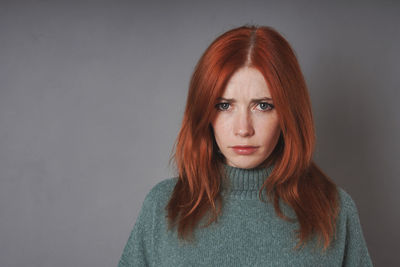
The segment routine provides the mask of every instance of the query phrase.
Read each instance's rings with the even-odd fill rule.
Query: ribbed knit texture
[[[228,165],[224,165],[226,175],[228,179],[223,181],[223,187],[222,196],[229,196],[230,198],[246,200],[254,200],[259,199],[259,191],[261,187],[273,169],[273,164],[267,168],[263,168],[245,169],[240,168],[232,167]]]
[[[118,266],[169,266],[173,267],[184,266],[329,266],[372,266],[371,260],[362,231],[356,206],[349,194],[339,187],[340,204],[341,208],[337,224],[337,234],[336,238],[324,254],[320,248],[316,247],[317,239],[313,237],[305,247],[299,250],[293,250],[297,242],[294,231],[299,228],[298,223],[287,222],[279,218],[275,213],[272,202],[261,202],[258,195],[259,189],[272,171],[273,165],[266,169],[243,169],[224,165],[227,176],[223,181],[222,193],[223,201],[222,213],[217,222],[206,228],[196,228],[194,243],[186,243],[178,240],[176,228],[172,231],[167,231],[167,224],[165,207],[177,181],[177,177],[166,179],[155,185],[146,196],[136,221],[125,246]],[[295,218],[295,212],[288,206],[281,203],[282,211],[289,217]],[[204,225],[205,219],[200,221],[199,225]]]

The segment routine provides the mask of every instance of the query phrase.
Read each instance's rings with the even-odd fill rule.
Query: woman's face
[[[217,114],[212,124],[216,142],[228,165],[240,168],[253,168],[258,166],[266,160],[273,150],[278,140],[280,133],[279,123],[277,113],[273,105],[272,98],[265,80],[262,74],[256,68],[243,67],[233,74],[227,85],[223,95],[216,106]]]

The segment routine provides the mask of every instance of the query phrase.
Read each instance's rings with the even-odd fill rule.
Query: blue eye
[[[274,108],[274,107],[273,105],[266,102],[263,102],[259,103],[259,105],[261,109],[261,110],[265,111],[263,110],[270,110]]]
[[[218,103],[216,106],[217,109],[222,110],[227,110],[229,108],[230,104],[228,103]]]

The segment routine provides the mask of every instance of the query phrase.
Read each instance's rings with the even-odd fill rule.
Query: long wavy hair
[[[223,201],[221,194],[224,158],[218,151],[211,124],[216,115],[217,98],[222,96],[227,83],[232,75],[240,68],[246,66],[256,68],[264,77],[268,85],[279,119],[281,134],[273,151],[265,162],[275,166],[259,192],[260,201],[263,192],[268,196],[267,200],[273,203],[276,214],[284,220],[295,222],[296,219],[287,217],[281,210],[279,202],[281,200],[293,209],[301,228],[295,230],[298,241],[295,249],[305,245],[315,233],[318,237],[318,242],[326,251],[336,233],[336,220],[339,211],[338,190],[335,184],[315,163],[312,159],[315,142],[315,133],[310,99],[304,78],[294,52],[288,42],[273,28],[264,26],[245,25],[225,32],[214,40],[202,55],[195,68],[190,82],[186,105],[181,128],[175,143],[172,158],[179,178],[166,207],[168,224],[168,230],[178,225],[178,237],[182,240],[190,240],[199,222],[206,214],[210,215],[207,223],[200,227],[206,227],[217,220],[220,214]]]

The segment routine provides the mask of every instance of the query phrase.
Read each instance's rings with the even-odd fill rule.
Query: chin
[[[260,161],[243,160],[239,160],[237,161],[231,161],[232,165],[235,167],[245,169],[250,169],[254,168],[258,166],[262,163],[262,161],[258,162]]]

